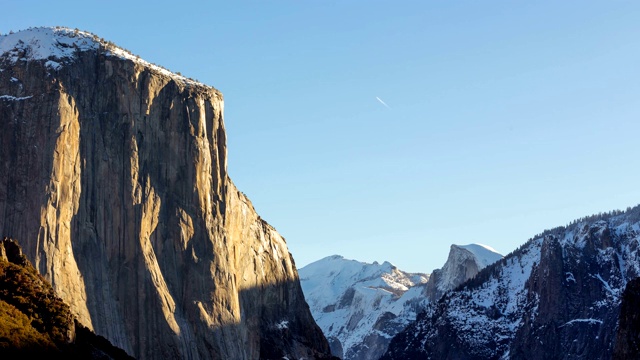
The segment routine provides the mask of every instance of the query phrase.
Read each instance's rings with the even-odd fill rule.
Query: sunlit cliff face
[[[234,187],[226,172],[226,137],[224,128],[222,95],[216,90],[147,63],[89,34],[66,29],[39,28],[0,37],[0,165],[5,175],[0,181],[0,232],[22,241],[26,254],[83,323],[138,358],[259,358],[274,350],[273,356],[322,357],[329,353],[327,342],[311,317],[298,283],[297,271],[282,237],[257,215],[249,200]],[[287,323],[286,329],[275,325]]]

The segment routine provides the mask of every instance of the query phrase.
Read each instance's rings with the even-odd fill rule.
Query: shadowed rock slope
[[[164,358],[202,359],[321,358],[329,355],[328,343],[313,320],[299,285],[297,270],[283,238],[256,213],[250,201],[234,186],[227,173],[227,153],[223,114],[223,97],[219,91],[154,66],[88,33],[61,28],[36,28],[0,37],[0,187],[0,232],[23,241],[25,255],[52,285],[80,322],[139,359]]]
[[[15,241],[6,238],[0,241],[0,353],[3,359],[21,359],[28,357],[55,359],[132,359],[122,350],[114,347],[105,339],[96,335],[75,321],[66,304],[56,296],[51,286],[37,272],[23,254],[20,247]]]
[[[622,297],[619,321],[618,328],[614,350],[613,359],[618,360],[640,358],[640,278],[636,278],[628,282]]]

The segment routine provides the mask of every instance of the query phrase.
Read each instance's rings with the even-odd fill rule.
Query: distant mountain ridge
[[[424,309],[428,303],[437,299],[442,293],[452,289],[473,276],[481,269],[503,257],[494,250],[484,245],[471,244],[462,246],[452,245],[448,259],[443,268],[434,271],[432,276],[422,273],[406,273],[388,262],[369,264],[347,259],[337,255],[331,256],[307,265],[299,270],[303,292],[315,319],[329,341],[333,354],[348,360],[360,360],[377,359],[385,352],[391,338],[416,318],[416,314]]]
[[[563,359],[610,359],[614,348],[622,293],[627,283],[640,275],[640,206],[623,211],[584,218],[568,226],[546,231],[532,239],[501,260],[488,267],[431,306],[392,340],[382,360],[412,359]]]
[[[333,354],[344,359],[362,359],[373,358],[371,354],[384,352],[384,348],[377,349],[408,323],[408,319],[415,319],[416,312],[409,304],[415,298],[402,296],[413,286],[425,283],[429,276],[425,274],[413,274],[404,272],[387,262],[369,264],[347,259],[337,255],[325,258],[305,266],[299,270],[302,289],[316,321],[329,341]]]

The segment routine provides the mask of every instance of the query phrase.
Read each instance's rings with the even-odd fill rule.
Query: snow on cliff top
[[[77,51],[85,51],[96,50],[102,47],[108,50],[108,55],[130,60],[154,70],[162,74],[185,83],[209,87],[196,81],[174,73],[162,67],[152,64],[105,40],[92,33],[61,27],[36,27],[0,36],[0,57],[7,58],[12,64],[20,60],[24,61],[31,60],[47,60],[46,67],[56,70],[61,68],[66,60],[73,59]]]
[[[60,59],[69,58],[73,56],[76,50],[85,51],[99,48],[99,43],[94,40],[94,36],[88,33],[64,28],[32,28],[30,29],[8,34],[0,37],[0,53],[4,54],[9,53],[10,59],[14,62],[19,60],[18,54],[15,50],[27,50],[24,58],[27,60],[40,60],[53,58]]]
[[[455,245],[468,251],[472,253],[476,259],[476,262],[483,268],[501,259],[503,256],[494,249],[489,246],[481,244],[471,244],[467,245]]]

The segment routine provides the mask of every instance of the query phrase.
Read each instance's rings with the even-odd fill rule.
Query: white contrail
[[[376,96],[376,98],[381,104],[390,109],[390,107],[382,100],[380,98]]]

